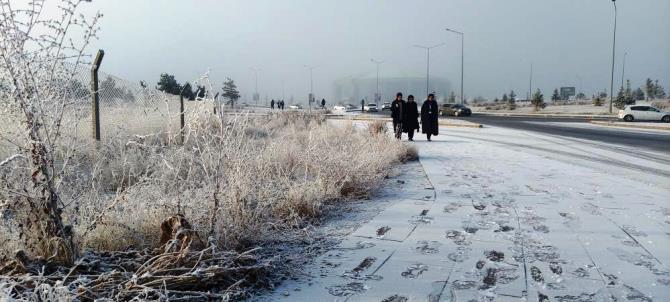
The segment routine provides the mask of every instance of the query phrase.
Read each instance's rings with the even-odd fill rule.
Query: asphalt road
[[[613,128],[594,125],[589,123],[588,119],[566,118],[545,118],[523,117],[509,117],[482,115],[474,115],[470,117],[460,119],[482,124],[486,126],[491,126],[532,131],[551,135],[596,141],[605,143],[614,144],[670,154],[670,132],[631,129]]]

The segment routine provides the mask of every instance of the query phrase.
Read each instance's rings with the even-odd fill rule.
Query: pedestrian
[[[363,99],[361,100],[361,104],[362,112],[366,111],[365,110],[365,99]]]
[[[324,99],[326,98],[322,99],[321,103],[321,107],[324,108],[325,108],[326,100]]]
[[[403,94],[399,92],[396,95],[396,99],[392,102],[391,107],[391,115],[393,122],[394,131],[396,139],[400,140],[402,136],[403,126],[402,128],[404,113],[405,102],[402,98]]]
[[[419,116],[418,108],[418,104],[414,100],[414,95],[409,95],[407,99],[407,103],[405,105],[404,115],[403,122],[403,129],[408,135],[408,140],[413,142],[414,132],[420,130],[418,118]]]
[[[434,94],[429,94],[427,100],[423,104],[421,110],[421,116],[422,132],[427,135],[427,140],[431,142],[431,136],[436,136],[439,134],[438,129],[438,107]]]
[[[274,110],[275,105],[275,101],[276,100],[272,99],[270,105],[271,103],[271,109]]]

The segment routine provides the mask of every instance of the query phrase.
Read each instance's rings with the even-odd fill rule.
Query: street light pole
[[[380,99],[381,101],[381,97],[379,89],[379,73],[380,65],[384,63],[386,61],[376,61],[375,59],[371,59],[371,62],[375,63],[377,68],[376,71],[377,71],[376,78],[376,88],[375,103],[377,103]]]
[[[461,104],[464,104],[464,33],[462,32],[447,28],[446,29],[447,31],[455,33],[460,35],[461,37]]]
[[[425,49],[427,52],[427,65],[426,86],[426,95],[430,94],[429,82],[430,62],[430,51],[431,49],[445,45],[445,43],[435,45],[431,46],[414,45],[414,47]]]
[[[623,63],[622,72],[621,85],[622,90],[624,86],[625,69],[626,63],[627,52],[625,52],[624,54]]]
[[[612,113],[613,99],[613,95],[614,93],[613,88],[614,72],[615,58],[616,36],[617,13],[616,1],[617,0],[612,0],[612,2],[614,6],[614,25],[613,36],[612,57],[611,77],[610,98],[609,111],[610,115]]]
[[[253,72],[254,70],[255,78],[255,91],[254,98],[256,106],[258,105],[258,101],[260,97],[258,93],[258,73],[259,69],[257,68],[250,68]]]
[[[311,114],[312,98],[314,97],[313,94],[313,71],[316,66],[307,65],[303,65],[310,70],[310,91],[308,103],[309,111]]]
[[[531,63],[530,68],[529,85],[529,92],[527,101],[530,101],[532,98],[532,88],[533,70],[533,63]]]

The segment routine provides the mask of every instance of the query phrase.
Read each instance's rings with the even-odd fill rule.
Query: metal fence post
[[[180,135],[181,143],[184,144],[184,139],[185,123],[185,119],[184,98],[182,94],[180,94]]]
[[[98,73],[104,54],[104,50],[98,50],[97,54],[93,63],[91,70],[91,84],[92,106],[92,128],[93,136],[95,140],[99,141],[101,137],[100,134],[100,123],[99,100],[99,86]]]

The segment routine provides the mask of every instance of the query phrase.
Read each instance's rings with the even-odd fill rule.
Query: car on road
[[[670,112],[664,111],[655,107],[646,105],[628,105],[623,109],[619,111],[618,118],[623,120],[627,122],[640,121],[662,121],[670,124]]]
[[[440,115],[445,116],[470,116],[472,113],[471,109],[464,105],[460,104],[443,104],[441,109],[440,111]]]
[[[361,107],[357,107],[351,104],[347,104],[345,105],[346,111],[353,111]]]
[[[363,106],[364,111],[369,112],[378,112],[377,105],[378,104],[372,103],[368,104],[367,104]]]
[[[293,104],[295,105],[291,105],[290,104],[289,109],[299,110],[297,109],[302,109],[302,106],[299,104]]]
[[[391,104],[390,102],[386,102],[382,104],[381,109],[383,111],[392,109],[391,108]]]

